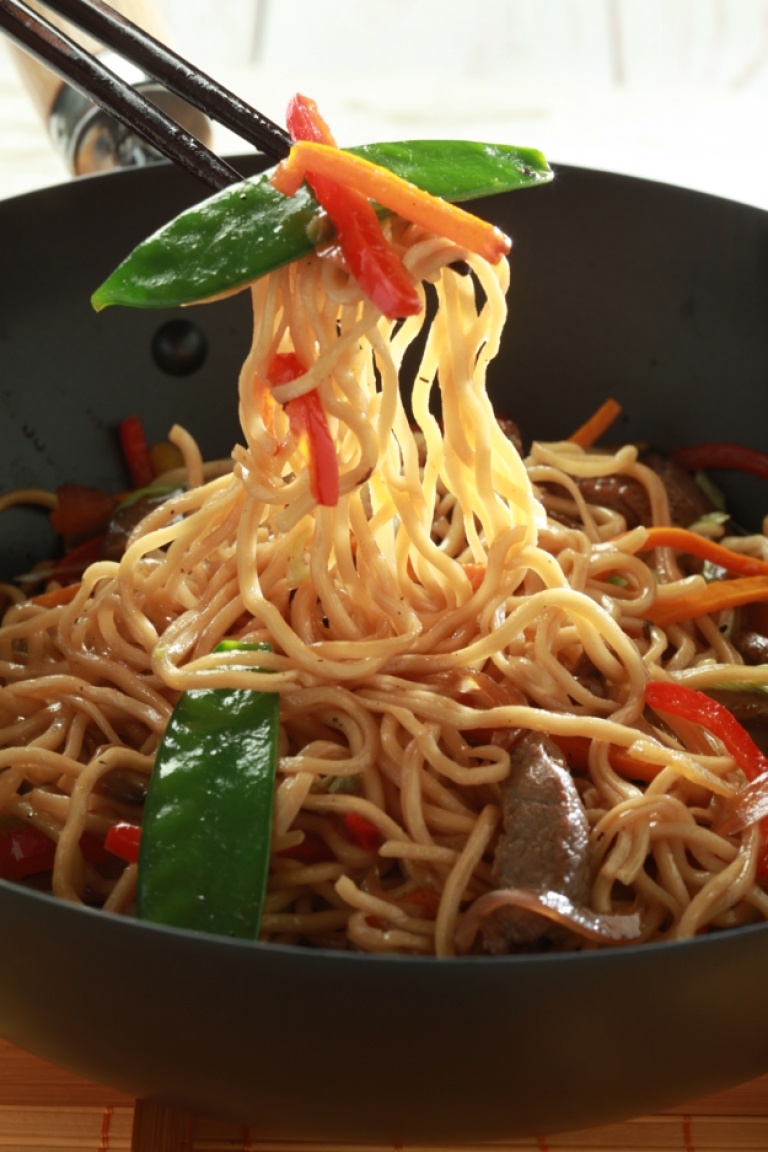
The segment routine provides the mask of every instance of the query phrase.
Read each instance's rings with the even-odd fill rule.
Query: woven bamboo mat
[[[133,1099],[60,1071],[0,1040],[0,1152],[223,1152],[353,1152],[350,1145],[261,1141],[255,1131],[144,1105],[135,1112]],[[614,1125],[562,1135],[473,1147],[479,1152],[651,1152],[768,1152],[768,1076],[677,1110]],[[401,1150],[382,1145],[364,1152],[425,1152],[412,1146]],[[469,1145],[451,1152],[473,1152]]]

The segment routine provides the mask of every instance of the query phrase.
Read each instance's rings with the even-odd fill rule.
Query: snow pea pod
[[[251,939],[258,935],[269,865],[271,826],[279,725],[279,695],[254,689],[187,689],[179,698],[158,751],[146,801],[139,856],[136,915],[147,920],[208,933]],[[218,650],[268,650],[267,646],[226,642]]]
[[[237,290],[275,269],[309,254],[321,239],[327,222],[310,190],[304,185],[294,197],[285,197],[268,182],[273,169],[229,187],[179,215],[134,249],[91,297],[97,311],[111,304],[148,308],[189,304]],[[367,144],[348,151],[386,168],[424,190],[450,201],[463,201],[546,183],[552,179],[552,172],[540,151],[513,146],[454,140],[420,141]]]

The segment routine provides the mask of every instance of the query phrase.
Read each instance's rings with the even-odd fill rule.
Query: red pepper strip
[[[364,195],[329,177],[308,173],[306,179],[317,199],[335,225],[339,245],[351,272],[365,296],[372,301],[387,318],[395,319],[419,313],[422,307],[418,293],[406,268],[384,235],[378,218],[370,202]],[[336,147],[336,141],[312,100],[297,94],[288,104],[287,125],[294,140],[314,142]]]
[[[281,850],[275,854],[279,857],[305,863],[316,863],[330,861],[335,859],[335,854],[323,838],[316,833],[305,831],[303,840],[297,844]]]
[[[125,418],[120,424],[118,430],[121,447],[127,468],[134,488],[142,488],[150,486],[154,479],[154,473],[149,446],[145,434],[141,419],[136,416]]]
[[[364,849],[370,851],[377,851],[384,841],[384,837],[379,828],[365,817],[354,811],[349,811],[342,816],[342,823],[345,833],[352,842]]]
[[[395,213],[435,234],[446,238],[493,263],[497,263],[511,250],[511,239],[498,228],[454,204],[433,195],[398,176],[389,169],[341,149],[312,141],[295,141],[288,157],[279,163],[269,178],[272,185],[286,196],[294,196],[305,179],[322,175],[353,189]]]
[[[730,442],[712,442],[676,449],[671,454],[673,459],[689,471],[726,470],[743,471],[764,479],[768,480],[768,453]]]
[[[674,682],[653,681],[647,684],[645,694],[646,703],[656,711],[664,712],[701,725],[719,739],[750,781],[768,769],[768,760],[745,729],[725,706],[702,692]]]
[[[71,543],[89,539],[105,532],[119,502],[119,498],[100,489],[76,484],[68,484],[57,487],[57,507],[50,512],[50,522],[55,532]]]
[[[310,488],[319,505],[334,506],[338,503],[339,487],[339,472],[335,446],[329,429],[325,412],[317,389],[312,389],[303,395],[288,401],[284,407],[289,419],[291,431],[296,438],[300,449],[308,462],[310,471]],[[295,353],[279,353],[274,357],[267,370],[268,381],[273,386],[290,382],[304,374],[305,370]]]
[[[20,824],[11,826],[10,831],[0,837],[0,878],[19,882],[29,877],[49,872],[53,869],[56,846],[56,841],[34,824]],[[80,845],[84,857],[90,864],[104,864],[112,855],[128,861],[131,851],[133,861],[137,860],[139,827],[127,823],[115,825],[108,834],[104,844],[93,834],[86,832],[81,836]],[[131,838],[135,833],[135,849],[131,849]]]
[[[118,822],[109,829],[104,841],[105,850],[130,864],[138,862],[141,831],[139,826],[126,822]]]
[[[29,877],[50,871],[53,867],[56,845],[52,839],[33,824],[19,824],[0,838],[0,878],[17,882]]]
[[[88,540],[71,550],[56,562],[52,570],[46,574],[46,579],[64,584],[78,583],[86,569],[93,563],[102,558],[102,547],[105,537],[101,535]]]
[[[750,781],[768,771],[768,758],[764,755],[748,733],[727,708],[702,692],[671,682],[650,682],[646,687],[645,698],[647,704],[657,712],[664,712],[701,725],[719,739]],[[760,821],[762,844],[758,860],[757,873],[761,878],[768,876],[768,817]]]

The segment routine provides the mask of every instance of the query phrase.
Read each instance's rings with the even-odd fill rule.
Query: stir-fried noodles
[[[84,848],[87,837],[100,841],[116,821],[135,820],[153,758],[179,692],[203,686],[259,687],[280,694],[280,746],[262,940],[447,956],[461,951],[579,947],[690,936],[768,916],[768,896],[760,880],[762,833],[755,822],[723,832],[723,819],[745,784],[731,752],[690,720],[651,711],[646,704],[646,684],[676,680],[702,691],[734,681],[765,691],[768,667],[745,664],[728,633],[735,609],[679,615],[676,606],[706,585],[666,546],[648,550],[645,529],[584,494],[583,483],[621,474],[644,491],[654,526],[670,520],[666,486],[631,445],[598,453],[573,443],[534,443],[525,460],[495,418],[484,386],[506,319],[506,260],[493,265],[397,219],[392,240],[421,289],[438,300],[434,321],[424,334],[424,313],[396,322],[385,319],[332,259],[310,256],[253,284],[254,342],[239,379],[243,443],[233,450],[234,468],[208,481],[191,436],[175,429],[188,468],[186,486],[153,508],[118,562],[102,560],[89,567],[70,602],[47,607],[32,600],[12,606],[0,631],[0,816],[33,823],[57,843],[51,890],[62,898],[132,914],[136,864],[114,867]],[[317,505],[300,439],[290,434],[284,403],[317,387],[339,459],[339,496],[336,505]],[[526,864],[508,874],[503,858],[540,848],[544,839],[561,846],[573,886],[526,879]],[[294,353],[308,370],[293,381],[272,385],[266,370],[277,353]],[[215,654],[227,636],[271,644],[271,653]],[[535,773],[509,798],[510,773],[533,760],[547,763],[544,784]],[[401,394],[401,362],[416,340],[420,364]],[[742,552],[766,558],[764,537],[744,538]],[[535,846],[513,830],[535,813]]]

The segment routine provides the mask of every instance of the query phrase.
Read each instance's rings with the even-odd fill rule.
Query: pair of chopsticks
[[[21,0],[0,0],[0,28],[23,48],[137,134],[147,140],[157,151],[218,190],[241,180],[241,175],[139,92]],[[291,143],[288,133],[106,4],[103,0],[43,0],[46,7],[62,16],[134,64],[209,117],[226,126],[262,152],[279,161],[288,154]]]

